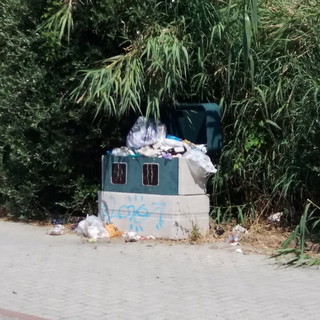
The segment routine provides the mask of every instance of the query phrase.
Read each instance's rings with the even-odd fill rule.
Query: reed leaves
[[[174,29],[161,29],[160,27],[152,34],[145,39],[139,39],[127,48],[125,54],[104,60],[104,66],[98,69],[86,70],[83,71],[84,76],[80,86],[75,89],[73,93],[78,103],[83,100],[84,104],[95,103],[98,113],[102,110],[106,113],[117,115],[121,115],[130,110],[141,113],[141,105],[145,103],[147,116],[151,115],[160,118],[160,103],[169,98],[174,99],[176,93],[183,90],[186,81],[189,64],[189,57],[188,50],[177,37]]]

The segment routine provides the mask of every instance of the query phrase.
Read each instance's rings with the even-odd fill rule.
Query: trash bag
[[[123,236],[121,235],[124,234],[120,231],[119,231],[117,227],[116,227],[111,223],[110,223],[106,225],[105,228],[109,234],[111,239],[112,238]]]
[[[61,235],[63,234],[64,226],[60,224],[55,224],[50,230],[48,233],[50,234],[48,235]]]
[[[128,148],[126,147],[122,147],[120,148],[116,148],[112,150],[111,154],[115,156],[127,156],[134,155],[134,152]]]
[[[77,234],[79,235],[83,235],[89,238],[95,238],[93,239],[102,238],[108,238],[110,237],[108,232],[104,227],[102,220],[96,216],[92,215],[87,215],[86,219],[79,222],[78,226],[76,230]]]
[[[184,158],[188,159],[188,163],[190,170],[194,177],[195,178],[205,178],[214,173],[217,171],[215,167],[212,163],[209,157],[201,151],[196,149],[191,149],[184,153],[183,156]]]
[[[134,125],[129,132],[127,136],[126,145],[129,148],[138,149],[142,147],[156,143],[158,141],[163,141],[166,137],[166,126],[157,121],[140,116]]]

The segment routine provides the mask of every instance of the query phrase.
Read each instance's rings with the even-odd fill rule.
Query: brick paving
[[[47,228],[19,223],[0,221],[0,320],[37,320],[36,317],[51,320],[66,319],[70,320],[121,319],[139,320],[204,319],[234,320],[249,319],[296,319],[315,320],[320,318],[320,271],[316,268],[281,268],[266,256],[254,254],[243,255],[235,252],[235,248],[219,249],[211,244],[198,245],[163,243],[159,241],[142,241],[134,243],[126,243],[120,239],[91,243],[71,233],[60,236],[46,235]]]

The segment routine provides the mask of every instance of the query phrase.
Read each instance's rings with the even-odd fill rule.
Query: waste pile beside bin
[[[202,235],[206,234],[209,228],[209,197],[206,193],[206,182],[209,175],[215,173],[215,168],[206,153],[212,155],[220,151],[222,138],[221,137],[220,108],[215,104],[184,104],[168,110],[166,115],[162,116],[163,124],[140,117],[129,133],[127,139],[127,147],[117,148],[102,156],[102,185],[98,195],[99,215],[105,223],[112,223],[123,232],[133,231],[143,236],[152,235],[157,238],[178,239],[183,239],[188,237],[195,226]]]

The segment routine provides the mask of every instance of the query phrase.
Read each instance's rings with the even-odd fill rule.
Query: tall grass
[[[289,255],[291,257],[284,262],[284,263],[288,265],[293,265],[298,267],[306,265],[307,266],[320,265],[320,259],[317,257],[311,257],[307,252],[308,249],[306,244],[307,240],[311,241],[316,229],[320,223],[319,213],[320,207],[314,203],[312,201],[308,200],[303,213],[300,219],[299,223],[291,233],[279,250],[275,253],[274,257],[285,256]]]
[[[217,197],[217,203],[226,202],[232,204],[254,203],[257,211],[267,213],[279,211],[286,211],[288,220],[298,220],[306,197],[316,198],[319,193],[319,134],[319,48],[320,44],[319,31],[319,3],[315,1],[306,2],[290,1],[268,1],[260,4],[258,30],[250,50],[254,61],[254,75],[244,75],[243,86],[239,88],[239,79],[230,76],[230,90],[234,95],[225,94],[224,117],[226,142],[221,159],[221,169],[214,180],[215,193]],[[251,80],[252,88],[244,82]],[[241,65],[239,58],[235,63]]]

